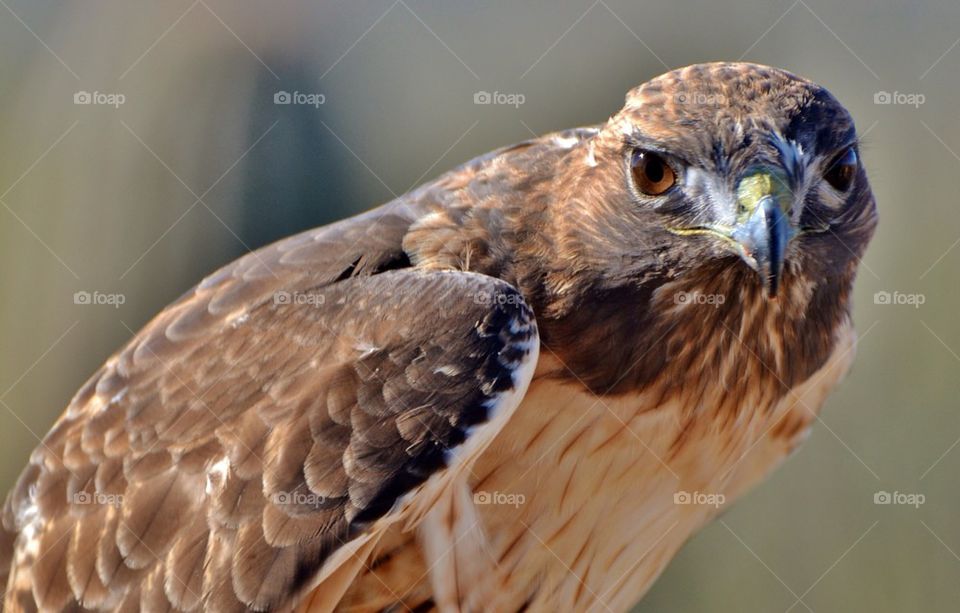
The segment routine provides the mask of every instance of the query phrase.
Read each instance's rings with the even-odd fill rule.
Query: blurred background
[[[83,381],[156,312],[215,268],[274,239],[376,206],[478,154],[540,133],[603,121],[619,108],[626,90],[668,69],[702,61],[743,59],[783,67],[826,85],[852,111],[865,142],[863,153],[883,218],[858,278],[855,314],[861,337],[855,369],[829,401],[809,443],[773,477],[688,543],[637,611],[954,611],[960,598],[960,448],[960,283],[960,205],[956,180],[960,175],[960,4],[954,1],[783,0],[634,2],[623,0],[536,1],[366,0],[320,1],[179,0],[164,2],[0,0],[0,487],[8,490],[30,453]]]

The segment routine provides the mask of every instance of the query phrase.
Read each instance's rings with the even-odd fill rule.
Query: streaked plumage
[[[156,317],[82,387],[37,451],[4,506],[0,567],[7,573],[6,610],[77,608],[229,611],[246,609],[536,611],[626,610],[642,595],[684,541],[717,512],[717,506],[678,503],[677,492],[722,493],[728,503],[770,471],[800,442],[825,398],[853,359],[850,288],[877,219],[873,197],[855,154],[855,132],[848,114],[824,89],[779,70],[749,64],[708,64],[668,73],[628,93],[626,106],[603,126],[566,131],[489,153],[374,211],[272,244],[217,271]],[[676,183],[652,196],[637,181],[638,152],[666,164],[656,189],[675,174]],[[853,175],[835,176],[838,163]]]

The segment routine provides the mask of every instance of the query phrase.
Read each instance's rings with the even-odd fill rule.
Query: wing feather
[[[360,569],[386,524],[402,519],[412,523],[442,488],[445,476],[463,470],[517,403],[531,377],[538,346],[536,322],[515,288],[502,281],[474,273],[412,270],[400,246],[412,219],[397,206],[338,225],[299,235],[244,258],[213,275],[161,313],[82,388],[36,453],[4,509],[5,540],[13,550],[5,605],[17,611],[30,601],[52,609],[74,605],[151,610],[264,610],[295,604],[297,596],[328,578],[332,603]],[[479,292],[510,294],[510,301],[476,301]],[[28,599],[21,588],[32,584]]]

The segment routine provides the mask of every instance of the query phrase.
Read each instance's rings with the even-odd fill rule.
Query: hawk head
[[[860,158],[855,126],[849,114],[825,88],[779,69],[750,64],[715,63],[691,66],[664,74],[628,92],[625,106],[595,133],[571,150],[559,179],[564,200],[551,237],[560,255],[548,294],[558,324],[545,326],[546,343],[569,344],[588,324],[624,344],[652,353],[657,340],[676,343],[676,351],[664,350],[663,363],[647,358],[640,365],[652,365],[650,373],[700,341],[711,342],[727,328],[740,334],[761,333],[769,342],[751,348],[772,359],[780,348],[801,353],[795,369],[777,374],[787,382],[816,366],[829,348],[834,327],[848,312],[847,296],[859,261],[877,223],[875,203]],[[582,314],[584,287],[590,295],[607,297],[586,316]],[[626,369],[640,354],[626,350],[616,366]],[[581,375],[590,382],[592,370],[584,364]],[[606,377],[594,390],[614,383]],[[696,368],[695,355],[686,364]],[[586,357],[593,364],[602,356]],[[701,338],[705,329],[714,337]]]

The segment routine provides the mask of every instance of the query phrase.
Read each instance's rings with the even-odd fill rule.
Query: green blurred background
[[[881,209],[881,226],[861,268],[855,310],[861,337],[855,369],[830,401],[808,444],[773,477],[690,542],[637,610],[642,611],[954,611],[960,601],[960,499],[955,476],[960,464],[960,338],[958,272],[960,265],[960,110],[960,4],[953,0],[931,2],[790,0],[631,2],[625,0],[509,2],[182,0],[163,2],[1,0],[0,15],[0,485],[7,490],[32,449],[88,375],[157,311],[219,265],[279,237],[375,206],[475,155],[543,132],[602,121],[619,107],[625,90],[668,69],[702,61],[742,59],[784,67],[824,84],[851,110],[865,139],[864,156]],[[521,106],[473,104],[476,91],[522,94]],[[921,506],[874,504],[874,495],[881,491],[924,495]],[[121,294],[122,306],[74,304],[74,292]],[[276,92],[324,95],[322,106],[274,104]],[[124,95],[123,105],[74,104],[77,92]],[[876,292],[913,296],[920,306],[875,301]]]

